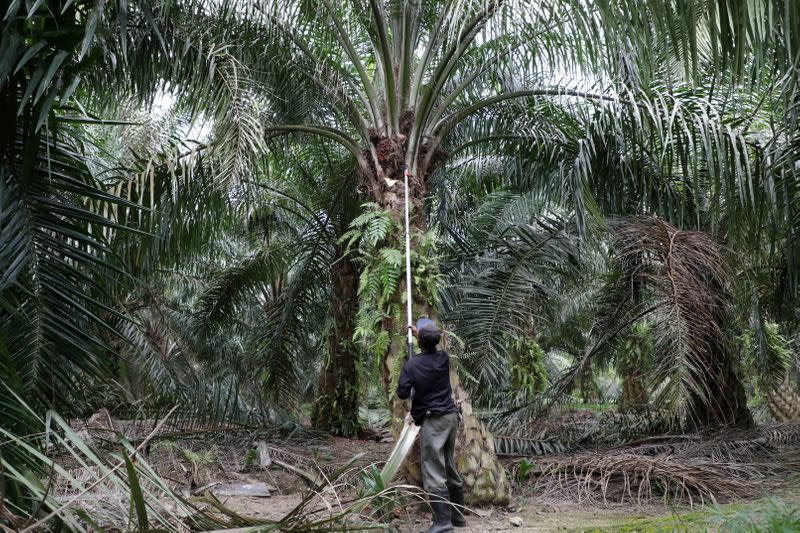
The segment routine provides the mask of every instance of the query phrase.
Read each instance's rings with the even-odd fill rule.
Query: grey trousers
[[[421,428],[421,464],[423,487],[428,493],[439,493],[448,491],[448,486],[461,487],[462,481],[455,465],[455,445],[459,421],[457,412],[443,415],[431,415],[426,417]]]

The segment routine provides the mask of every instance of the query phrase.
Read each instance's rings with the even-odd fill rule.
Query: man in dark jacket
[[[430,496],[430,503],[433,513],[433,525],[424,533],[443,533],[452,531],[453,526],[462,527],[466,522],[462,513],[464,502],[462,482],[455,465],[455,444],[459,421],[459,414],[452,397],[449,357],[446,351],[436,349],[442,334],[429,318],[420,318],[412,330],[422,351],[418,356],[404,362],[400,375],[397,390],[398,398],[407,399],[414,390],[410,415],[416,424],[421,426],[421,463],[423,487]]]

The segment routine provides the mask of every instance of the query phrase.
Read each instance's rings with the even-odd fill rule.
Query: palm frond
[[[506,222],[506,226],[489,240],[478,256],[472,258],[472,268],[453,272],[459,278],[441,293],[446,320],[454,322],[470,353],[475,354],[475,360],[466,363],[467,371],[481,383],[492,383],[491,367],[499,365],[498,360],[504,361],[507,346],[504,335],[509,333],[524,335],[527,328],[537,329],[538,308],[558,296],[555,291],[560,276],[569,275],[569,271],[577,265],[578,244],[566,229],[568,223],[555,216],[537,218],[533,224]]]
[[[721,247],[701,232],[681,232],[661,221],[639,219],[620,225],[616,231],[620,247],[619,254],[624,257],[639,257],[640,263],[635,276],[653,290],[656,307],[654,314],[656,364],[654,382],[660,401],[670,406],[677,415],[694,423],[746,424],[752,421],[744,403],[744,392],[724,330],[730,308],[730,271],[724,259]]]

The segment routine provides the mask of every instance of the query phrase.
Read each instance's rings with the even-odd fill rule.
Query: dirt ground
[[[592,501],[582,502],[550,498],[532,493],[527,486],[515,486],[510,506],[478,509],[468,516],[468,528],[456,530],[465,533],[493,531],[536,532],[571,531],[578,532],[600,531],[639,532],[684,531],[717,531],[724,516],[768,502],[771,495],[767,487],[746,500],[720,505],[696,506],[666,504],[659,500],[650,500],[639,504]],[[299,502],[302,483],[298,484],[290,473],[272,470],[247,473],[285,487],[284,494],[275,494],[269,498],[224,498],[223,503],[244,515],[274,519],[283,516]],[[379,462],[389,455],[392,443],[341,439],[331,439],[324,447],[324,460],[320,461],[320,448],[315,451],[318,466],[342,464],[355,453],[362,452],[364,457],[355,468],[374,462]],[[430,524],[430,514],[424,511],[424,506],[411,502],[395,510],[393,520],[386,524],[389,530],[401,533],[416,533]],[[336,495],[328,493],[325,500],[316,501],[315,507],[329,506],[334,511],[339,505]],[[345,488],[337,495],[343,499],[353,494]],[[796,502],[796,493],[790,492],[781,495]]]
[[[538,532],[572,531],[577,532],[602,531],[638,532],[675,531],[716,531],[710,508],[682,506],[675,508],[659,502],[636,505],[610,503],[606,505],[552,500],[516,494],[508,507],[477,508],[468,517],[468,527],[456,531],[464,533],[475,533],[493,531]],[[227,497],[219,498],[225,506],[243,515],[256,518],[277,519],[287,514],[300,502],[303,485],[286,472],[274,471],[257,473],[251,471],[244,480],[260,480],[283,487],[283,494],[277,493],[267,498]],[[415,533],[426,528],[430,523],[430,514],[424,510],[424,506],[412,503],[394,511],[395,518],[387,524],[389,530],[401,533]],[[377,455],[385,448],[388,456],[389,447],[385,444],[363,443],[341,439],[339,453],[346,454],[354,448]],[[317,500],[312,507],[319,508],[327,506],[334,511],[340,507],[336,496],[329,492],[323,500]],[[338,497],[345,498],[353,493],[345,490]],[[521,525],[513,525],[512,519],[521,519]]]
[[[510,506],[475,509],[476,513],[468,515],[468,527],[457,531],[465,533],[492,531],[539,532],[560,531],[604,531],[617,529],[619,524],[633,519],[671,516],[671,511],[663,505],[653,504],[634,506],[628,504],[601,506],[573,502],[549,501],[517,495]],[[304,485],[296,475],[274,464],[268,469],[247,468],[238,472],[230,468],[217,470],[216,480],[224,471],[225,482],[263,482],[277,489],[270,497],[220,497],[221,502],[230,509],[245,516],[256,518],[278,519],[292,510],[300,501]],[[349,458],[358,453],[365,454],[353,469],[372,463],[379,463],[389,456],[393,443],[333,438],[324,443],[306,448],[303,455],[311,455],[313,463],[322,470],[329,470],[347,462]],[[399,533],[418,532],[430,523],[430,514],[424,511],[423,506],[413,503],[395,511],[395,517],[388,526]],[[319,508],[328,506],[335,511],[339,506],[336,495],[329,492],[324,499],[317,500],[312,507]],[[523,519],[520,526],[513,525],[510,520],[516,517]],[[344,488],[338,496],[344,498],[353,493]],[[299,459],[301,452],[295,448]]]
[[[215,493],[223,505],[244,517],[278,520],[295,508],[308,488],[302,473],[333,479],[335,490],[327,490],[309,508],[337,511],[343,507],[339,499],[354,499],[358,487],[364,487],[364,469],[381,468],[394,445],[386,434],[376,434],[366,439],[341,439],[313,433],[269,434],[262,432],[194,432],[161,435],[148,449],[145,460],[175,489],[188,496],[200,497],[207,492]],[[753,509],[754,502],[763,501],[777,486],[769,473],[765,473],[743,501],[725,506],[674,506],[665,504],[659,499],[646,499],[638,505],[615,503],[611,493],[607,504],[600,499],[582,500],[564,493],[555,496],[536,490],[529,484],[516,485],[512,491],[511,506],[477,509],[467,517],[469,527],[457,530],[465,533],[491,531],[543,532],[554,531],[618,531],[622,532],[679,531],[717,531],[722,513]],[[396,508],[385,523],[389,530],[408,533],[425,529],[430,522],[430,515],[409,495],[391,500]],[[269,486],[270,497],[226,496],[216,494],[221,487],[254,483]],[[513,471],[522,459],[506,458],[507,466]],[[787,493],[796,508],[799,491]],[[258,446],[269,450],[267,461],[259,455]],[[787,444],[790,450],[798,450],[794,437]],[[792,463],[800,470],[800,453]],[[676,453],[679,447],[670,445],[669,454]],[[740,443],[749,441],[736,441],[736,449],[743,449]],[[720,461],[712,460],[709,464],[720,465]],[[796,488],[800,479],[791,484]],[[716,491],[719,486],[708,487]]]
[[[480,532],[487,531],[548,532],[553,531],[594,529],[606,529],[612,527],[614,523],[629,519],[631,508],[609,509],[603,509],[574,504],[566,504],[552,505],[532,503],[520,506],[515,512],[505,509],[493,510],[490,517],[470,516],[467,528],[458,531]],[[398,529],[403,532],[417,532],[423,524],[428,525],[427,514],[424,521],[419,519],[414,523]],[[510,521],[514,517],[522,518],[521,526],[513,526]],[[657,509],[650,509],[650,515],[657,513]]]
[[[694,526],[696,518],[691,519],[691,524],[681,521],[680,513],[693,513],[689,508],[677,510],[677,514],[662,505],[646,505],[638,506],[622,505],[602,507],[575,503],[538,503],[533,500],[508,508],[478,509],[483,516],[472,514],[468,517],[468,527],[456,530],[463,533],[477,533],[489,531],[540,532],[573,531],[676,531],[713,530],[713,526]],[[258,518],[277,519],[289,512],[300,500],[300,494],[276,495],[269,498],[221,498],[222,502],[229,508],[245,515]],[[413,507],[410,511],[402,513],[388,525],[390,529],[402,533],[416,533],[430,524],[430,515]],[[510,520],[516,517],[523,519],[520,526],[513,525]],[[336,508],[336,501],[331,501],[332,507]]]

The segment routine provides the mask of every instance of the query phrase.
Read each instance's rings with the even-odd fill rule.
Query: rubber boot
[[[432,493],[429,503],[432,510],[433,520],[431,527],[420,533],[453,533],[453,526],[451,522],[451,506],[448,500],[448,492],[442,492],[440,493]]]
[[[448,486],[449,494],[449,499],[451,503],[451,522],[454,527],[466,527],[467,523],[463,513],[464,513],[464,496],[463,487]]]

